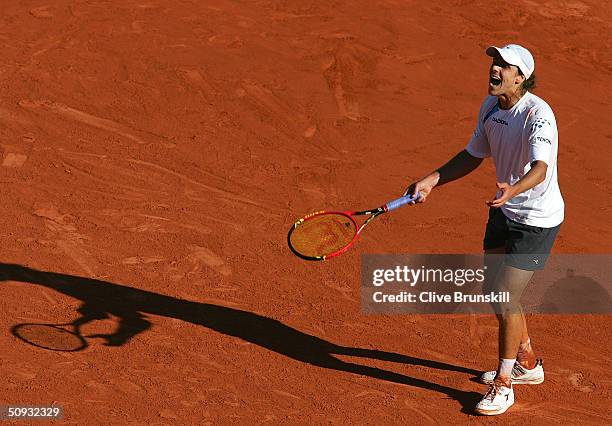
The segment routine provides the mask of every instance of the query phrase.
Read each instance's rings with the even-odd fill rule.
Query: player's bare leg
[[[500,359],[504,358],[509,359],[516,357],[517,361],[526,369],[533,369],[536,365],[536,357],[531,345],[525,316],[519,306],[513,309],[520,312],[520,324],[521,331],[518,345],[515,345],[516,341],[516,324],[507,326],[503,324],[507,322],[518,322],[517,318],[509,317],[506,322],[499,311],[497,316],[500,326],[498,336],[500,355]],[[485,250],[486,281],[487,280],[485,292],[499,290],[500,282],[497,280],[502,278],[500,273],[504,264],[504,259],[505,247]],[[533,275],[533,272],[512,268],[505,273],[511,272],[516,275],[516,288],[510,290],[520,295],[527,284]],[[507,329],[508,327],[510,330],[508,338],[504,337]],[[518,346],[518,352],[513,356],[514,348]],[[510,348],[509,353],[502,354],[502,350],[506,353],[506,349],[501,348]]]
[[[498,367],[488,391],[476,407],[476,412],[486,415],[494,415],[504,413],[514,402],[514,392],[512,386],[512,378],[518,356],[519,347],[526,331],[525,319],[520,304],[520,298],[524,289],[533,275],[533,271],[526,271],[503,264],[497,267],[497,273],[494,285],[495,291],[507,291],[510,296],[510,303],[495,305],[496,312],[499,323],[498,341],[499,345],[499,362]]]
[[[503,265],[498,274],[496,287],[501,291],[508,291],[510,295],[510,302],[507,304],[499,305],[499,310],[497,316],[499,323],[499,351],[500,359],[516,359],[522,339],[527,333],[525,319],[520,303],[520,298],[525,288],[531,279],[534,273],[533,271],[527,271],[509,266]]]

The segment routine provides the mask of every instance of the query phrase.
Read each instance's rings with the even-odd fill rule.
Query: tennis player
[[[544,381],[544,373],[541,361],[537,360],[531,345],[524,314],[518,303],[520,295],[536,270],[543,268],[564,217],[564,203],[557,181],[558,132],[553,111],[545,101],[530,92],[535,87],[534,60],[530,52],[522,46],[511,44],[500,48],[493,46],[486,49],[486,54],[493,58],[489,71],[488,94],[481,106],[476,127],[466,148],[440,168],[409,186],[407,194],[421,193],[417,203],[424,203],[434,188],[460,178],[475,170],[486,157],[492,157],[496,168],[497,192],[494,198],[486,202],[490,209],[483,244],[488,275],[487,284],[496,290],[509,289],[515,302],[495,307],[499,325],[499,362],[497,370],[482,374],[481,381],[490,385],[487,392],[475,408],[476,412],[485,415],[503,414],[514,402],[513,384],[538,384]]]

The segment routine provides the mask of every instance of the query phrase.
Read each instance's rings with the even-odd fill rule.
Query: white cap
[[[508,64],[517,66],[526,78],[530,77],[534,71],[535,67],[535,63],[532,54],[525,48],[516,44],[510,44],[500,48],[493,46],[488,47],[486,50],[486,55],[493,57],[498,53]]]

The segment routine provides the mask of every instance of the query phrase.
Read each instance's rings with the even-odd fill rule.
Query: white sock
[[[511,377],[512,369],[516,361],[516,357],[515,359],[500,359],[498,370],[499,376],[508,378]]]

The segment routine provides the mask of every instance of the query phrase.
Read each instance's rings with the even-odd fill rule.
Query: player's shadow
[[[471,374],[480,374],[475,370],[460,366],[383,351],[340,346],[290,327],[276,320],[246,311],[207,303],[193,302],[100,280],[50,272],[39,271],[19,265],[0,263],[0,281],[17,281],[41,285],[82,301],[82,305],[78,310],[82,317],[77,320],[82,326],[85,322],[108,318],[109,313],[119,318],[119,326],[113,334],[89,336],[103,338],[107,346],[121,346],[138,334],[150,328],[152,324],[146,319],[146,314],[157,315],[181,320],[206,327],[221,333],[239,338],[301,362],[324,368],[342,371],[435,391],[445,394],[461,403],[465,410],[471,410],[481,395],[474,392],[467,392],[382,369],[344,361],[333,355],[354,356]]]
[[[540,304],[535,307],[534,311],[540,313],[587,314],[610,314],[612,311],[612,303],[609,291],[611,287],[608,280],[606,287],[588,276],[576,275],[572,269],[567,269],[565,277],[560,279],[555,282],[545,291]]]

